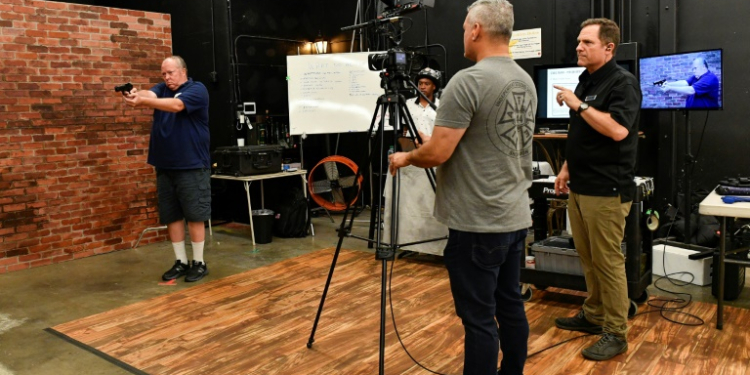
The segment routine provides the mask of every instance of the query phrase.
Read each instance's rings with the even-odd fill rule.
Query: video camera
[[[388,92],[412,92],[412,87],[406,82],[412,82],[410,77],[428,66],[428,56],[424,53],[406,49],[400,46],[402,35],[402,21],[410,19],[402,17],[403,14],[423,9],[427,7],[434,7],[435,0],[381,0],[386,7],[376,19],[350,26],[342,27],[342,31],[354,30],[369,27],[375,28],[373,33],[386,36],[395,46],[384,52],[368,54],[368,68],[372,71],[385,71],[380,73],[382,87]],[[426,50],[435,45],[419,47]]]
[[[404,73],[408,73],[410,69],[411,58],[414,53],[407,51],[400,47],[395,47],[384,53],[372,54],[368,55],[368,66],[371,71],[376,71],[385,70],[389,72]]]
[[[117,92],[121,92],[124,96],[125,95],[130,92],[133,88],[133,85],[129,82],[119,86],[115,86],[114,90]]]

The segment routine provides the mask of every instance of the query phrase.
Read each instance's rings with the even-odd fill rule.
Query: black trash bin
[[[254,235],[255,236],[254,240],[256,244],[264,244],[271,243],[272,241],[274,218],[274,213],[272,210],[264,209],[252,211],[252,219]]]

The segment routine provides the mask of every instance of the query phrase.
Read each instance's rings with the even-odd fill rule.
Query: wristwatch
[[[577,114],[580,115],[581,113],[589,108],[589,104],[582,102],[579,107],[577,111]]]

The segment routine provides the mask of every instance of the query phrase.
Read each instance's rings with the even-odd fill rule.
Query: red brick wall
[[[157,225],[155,175],[152,167],[146,163],[152,110],[134,110],[124,105],[120,94],[114,92],[114,86],[130,81],[138,88],[145,89],[160,81],[160,63],[172,51],[170,16],[165,14],[45,1],[19,0],[3,0],[0,4],[0,273],[61,262],[132,247],[143,229]],[[153,233],[141,243],[164,240],[164,233],[157,236]]]

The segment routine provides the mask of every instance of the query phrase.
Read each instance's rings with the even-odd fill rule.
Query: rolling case
[[[281,172],[282,158],[282,147],[278,145],[254,145],[250,146],[230,146],[218,147],[212,154],[214,173],[219,174],[238,176],[245,176]]]

